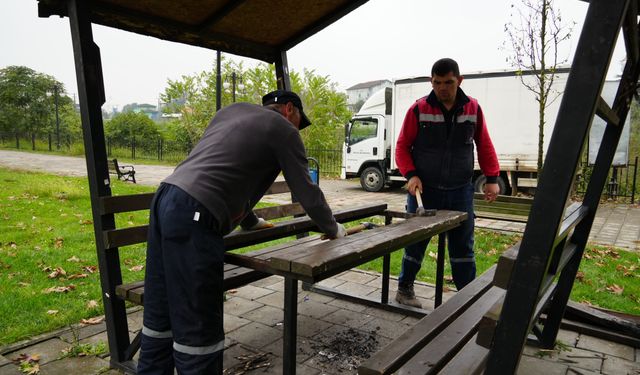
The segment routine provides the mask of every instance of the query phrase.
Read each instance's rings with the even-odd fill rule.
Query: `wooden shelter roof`
[[[281,51],[286,51],[342,17],[366,2],[367,0],[175,0],[81,0],[89,4],[91,22],[140,34],[258,59],[270,63],[274,63]],[[39,17],[48,17],[54,15],[67,16],[67,0],[38,0]]]

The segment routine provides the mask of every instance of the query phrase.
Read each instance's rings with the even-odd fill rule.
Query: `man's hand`
[[[409,180],[407,184],[407,188],[410,194],[415,196],[417,190],[421,192],[423,191],[422,187],[422,183],[419,177],[418,176],[414,176],[409,179]]]
[[[336,237],[330,238],[333,239],[344,237],[347,236],[347,232],[345,226],[339,223],[337,223],[337,227],[338,229],[335,236]]]
[[[256,230],[270,228],[274,226],[272,223],[267,221],[262,218],[258,218],[258,222],[247,230]]]
[[[499,191],[500,191],[499,186],[497,183],[486,183],[484,187],[484,199],[489,202],[491,202],[495,201],[498,195]]]

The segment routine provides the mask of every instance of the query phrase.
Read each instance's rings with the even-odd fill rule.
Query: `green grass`
[[[86,178],[63,177],[40,173],[33,173],[0,168],[0,277],[0,346],[66,326],[103,313],[88,187]],[[572,295],[574,300],[634,314],[640,314],[640,288],[638,284],[640,260],[636,253],[598,247],[589,248]],[[478,272],[482,272],[495,263],[502,251],[518,240],[519,236],[500,234],[489,231],[476,231],[476,246]],[[144,275],[145,244],[119,249],[124,282],[140,281]],[[148,211],[116,215],[117,227],[146,224],[148,218]],[[434,239],[427,252],[419,279],[434,283],[435,259],[428,254],[436,252]],[[154,191],[152,187],[112,181],[114,196]],[[392,255],[392,274],[399,273],[402,251],[397,251]],[[366,264],[361,268],[380,272],[382,266],[378,260]],[[66,293],[46,292],[57,287],[70,288]],[[243,252],[266,246],[262,244],[237,251]],[[270,242],[270,244],[284,242],[294,237]],[[59,274],[62,268],[67,275]]]

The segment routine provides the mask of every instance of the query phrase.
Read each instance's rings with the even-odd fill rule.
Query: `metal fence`
[[[638,185],[638,156],[636,156],[633,161],[629,161],[626,166],[611,166],[609,171],[608,180],[602,195],[603,199],[615,200],[619,202],[626,201],[633,204],[638,200],[640,189]],[[593,165],[582,165],[581,172],[577,180],[577,195],[583,195],[586,193],[586,188],[593,170]]]
[[[307,149],[307,156],[314,158],[319,161],[320,171],[321,175],[336,177],[340,176],[340,174],[342,163],[342,150],[332,149]]]

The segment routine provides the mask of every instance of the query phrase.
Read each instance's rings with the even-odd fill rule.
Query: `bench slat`
[[[290,192],[290,190],[288,184],[284,181],[275,181],[267,191],[264,195],[278,194]]]
[[[450,360],[447,364],[439,373],[439,375],[478,375],[482,373],[488,356],[489,350],[479,345],[475,342],[475,338],[471,338],[456,356]]]
[[[309,217],[305,216],[293,219],[284,222],[274,223],[274,227],[255,231],[235,231],[225,236],[225,246],[227,250],[231,250],[293,235],[310,231],[315,231],[319,229]],[[104,231],[105,248],[109,249],[146,242],[148,229],[148,225],[118,229]],[[338,222],[344,222],[361,219],[370,216],[383,214],[387,208],[387,204],[374,204],[336,211],[334,216]]]
[[[286,204],[256,209],[254,210],[254,214],[258,217],[260,217],[266,220],[271,220],[279,218],[283,218],[292,216],[297,215],[304,215],[305,212],[302,206],[298,203],[289,203],[291,204]]]
[[[485,292],[491,288],[491,283],[497,266],[493,266],[457,293],[446,302],[421,320],[414,326],[362,364],[358,369],[358,375],[376,375],[389,374],[395,371],[413,356],[448,325],[464,312],[469,306],[483,296]]]
[[[446,365],[447,362],[453,358],[460,349],[468,343],[473,336],[474,336],[481,319],[486,311],[505,294],[505,291],[499,288],[492,288],[479,299],[455,320],[450,324],[437,336],[426,345],[402,367],[398,370],[397,374],[435,374]]]
[[[224,291],[237,288],[269,276],[270,274],[259,272],[248,268],[231,265],[225,265],[225,269],[223,279],[223,287]],[[125,300],[139,305],[143,305],[144,299],[144,281],[137,281],[132,283],[120,285],[116,286],[116,295]]]
[[[146,193],[142,194],[124,195],[119,196],[101,197],[99,206],[101,215],[143,210],[149,209],[152,200],[155,193]]]

